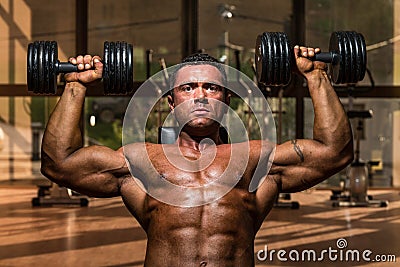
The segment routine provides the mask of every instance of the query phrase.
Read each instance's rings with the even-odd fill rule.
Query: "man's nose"
[[[206,97],[206,89],[200,86],[195,89],[194,98],[194,103],[197,103],[208,104],[208,99]]]
[[[205,88],[204,88],[200,86],[198,86],[195,90],[194,97],[197,99],[204,99],[206,96],[206,92]]]

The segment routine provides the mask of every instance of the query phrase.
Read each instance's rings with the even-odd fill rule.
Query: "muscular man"
[[[293,140],[276,146],[271,169],[263,174],[266,178],[256,191],[250,193],[248,188],[258,162],[264,163],[266,171],[270,153],[260,153],[263,141],[253,140],[249,142],[250,150],[249,159],[244,171],[234,188],[222,197],[202,205],[190,205],[191,201],[201,200],[206,194],[196,193],[187,195],[183,206],[171,205],[158,200],[145,192],[132,176],[140,180],[154,175],[144,154],[137,144],[130,144],[116,151],[106,147],[98,146],[83,147],[79,123],[87,84],[101,78],[103,66],[98,56],[79,56],[70,60],[82,71],[66,75],[67,83],[63,94],[49,120],[42,144],[42,172],[51,180],[61,185],[93,197],[112,197],[121,196],[126,206],[147,233],[148,241],[144,266],[254,266],[254,240],[257,232],[279,193],[300,191],[314,186],[343,168],[353,160],[352,134],[347,117],[326,73],[325,63],[310,60],[319,49],[295,46],[294,50],[298,72],[306,78],[313,103],[315,113],[313,139]],[[178,147],[185,160],[197,161],[207,149],[212,149],[217,155],[209,165],[194,172],[172,166],[160,144],[145,143],[145,148],[151,163],[159,176],[151,179],[165,179],[176,184],[189,187],[201,186],[220,177],[228,164],[233,146],[242,144],[223,144],[219,135],[219,124],[211,118],[218,117],[226,111],[217,105],[213,106],[215,101],[229,104],[230,95],[223,86],[223,75],[217,67],[203,60],[201,64],[190,64],[179,69],[174,77],[174,89],[168,98],[171,111],[183,103],[201,104],[201,108],[192,108],[189,113],[182,109],[174,115],[186,122],[174,146]],[[181,156],[174,152],[167,156],[174,158]],[[124,149],[128,151],[129,157],[125,158]],[[214,142],[201,142],[207,138]],[[207,194],[213,194],[212,187]],[[214,113],[208,117],[204,113]]]

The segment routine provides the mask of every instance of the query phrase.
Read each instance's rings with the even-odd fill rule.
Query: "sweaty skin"
[[[188,115],[190,120],[183,128],[175,144],[166,146],[174,152],[167,155],[179,160],[180,151],[185,159],[191,161],[202,160],[201,156],[213,150],[217,157],[205,168],[192,172],[170,164],[160,144],[131,144],[115,151],[103,146],[83,147],[79,123],[86,90],[86,85],[101,78],[103,66],[98,56],[79,56],[70,60],[83,72],[66,74],[67,83],[63,94],[49,120],[42,143],[42,173],[55,182],[92,197],[112,197],[121,196],[127,208],[145,230],[148,238],[145,266],[254,266],[254,242],[255,236],[279,193],[284,192],[296,192],[312,187],[345,167],[353,158],[352,136],[347,117],[326,73],[326,64],[309,60],[319,49],[295,46],[294,50],[298,72],[306,78],[315,111],[313,139],[293,140],[261,151],[261,147],[271,146],[260,140],[250,141],[250,153],[247,165],[236,186],[221,198],[205,205],[193,207],[180,207],[163,203],[145,193],[139,184],[155,174],[150,165],[154,167],[159,176],[152,179],[163,179],[181,186],[194,187],[203,185],[215,180],[223,173],[229,162],[233,146],[242,144],[222,144],[219,134],[219,125],[212,118],[220,118],[226,110],[213,104],[212,98],[229,104],[230,94],[222,88],[210,86],[205,80],[217,84],[221,83],[221,75],[218,69],[210,65],[193,65],[181,68],[176,76],[174,96],[167,96],[171,110],[186,101],[202,107],[197,110],[189,105],[175,114],[178,121]],[[257,172],[258,177],[267,177],[255,192],[249,192],[248,188],[258,162],[265,165],[265,172]],[[187,195],[188,202],[203,198],[202,194]],[[216,145],[201,141],[209,137]],[[271,168],[267,174],[268,160],[273,160]],[[143,160],[148,152],[149,160]],[[269,158],[274,148],[274,157]],[[124,151],[129,155],[126,161]],[[213,194],[212,190],[206,194]]]

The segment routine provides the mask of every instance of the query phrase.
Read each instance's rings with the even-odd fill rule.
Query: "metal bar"
[[[7,84],[0,84],[0,97],[7,97],[14,96],[18,97],[29,96],[35,97],[52,96],[61,96],[62,93],[65,86],[64,84],[60,84],[58,85],[56,94],[35,94],[32,92],[28,92],[27,87],[27,85],[23,84],[17,84],[13,85]],[[86,96],[105,96],[104,91],[102,86],[97,86],[95,87],[89,87],[86,93]],[[133,85],[133,92],[135,92],[140,86],[143,82],[134,82]],[[126,95],[128,97],[133,95],[133,93]],[[125,95],[118,95],[118,97],[125,96]]]
[[[80,54],[83,55],[87,54],[88,50],[88,0],[76,0],[76,15],[75,13],[76,19],[75,18],[76,23],[75,27],[76,29],[76,54]]]
[[[153,51],[151,49],[147,49],[149,50],[146,50],[146,77],[148,80],[151,76],[151,71],[152,57]]]
[[[293,17],[292,26],[292,37],[295,44],[305,44],[305,0],[292,0],[292,13]],[[295,90],[296,94],[296,138],[304,138],[304,90]],[[302,82],[300,78],[296,74],[291,77],[293,77],[297,86],[300,87]]]
[[[88,52],[88,0],[76,0],[76,7],[75,16],[76,26],[75,24],[76,32],[76,38],[75,42],[76,48],[76,55],[86,55]],[[82,109],[80,123],[81,134],[82,138],[83,144],[85,144],[85,136],[84,132],[85,124],[85,109]]]
[[[372,88],[368,86],[356,86],[352,92],[352,96],[359,98],[400,98],[400,86],[376,86]],[[0,84],[0,97],[7,97],[14,96],[18,97],[27,96],[60,96],[63,90],[64,86],[62,84],[58,86],[57,93],[54,95],[39,95],[32,92],[27,92],[27,84]],[[300,87],[293,90],[283,90],[283,98],[294,97],[298,96],[295,90],[303,90],[302,94],[306,97],[310,97],[308,91],[307,87]],[[87,90],[86,95],[89,96],[104,96],[103,89],[100,85],[99,87],[91,87]],[[345,87],[341,86],[334,86],[335,89],[339,97],[348,97],[349,93]],[[134,89],[132,93],[125,96],[129,97],[132,96],[142,84],[143,82],[135,81],[133,87]],[[278,97],[278,90],[272,89],[268,96],[271,97]],[[234,88],[238,89],[237,84]]]
[[[182,41],[181,45],[182,57],[183,58],[198,51],[198,0],[181,0],[181,21],[182,25],[181,30],[181,37]]]

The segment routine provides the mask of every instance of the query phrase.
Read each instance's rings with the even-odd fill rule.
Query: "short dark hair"
[[[222,76],[222,81],[224,86],[226,87],[227,81],[227,75],[222,63],[221,63],[215,58],[205,53],[195,53],[184,58],[175,70],[172,72],[170,78],[169,76],[169,80],[170,90],[169,91],[172,96],[173,94],[173,90],[176,79],[176,76],[179,70],[186,66],[199,65],[210,65],[216,67],[220,72]]]

